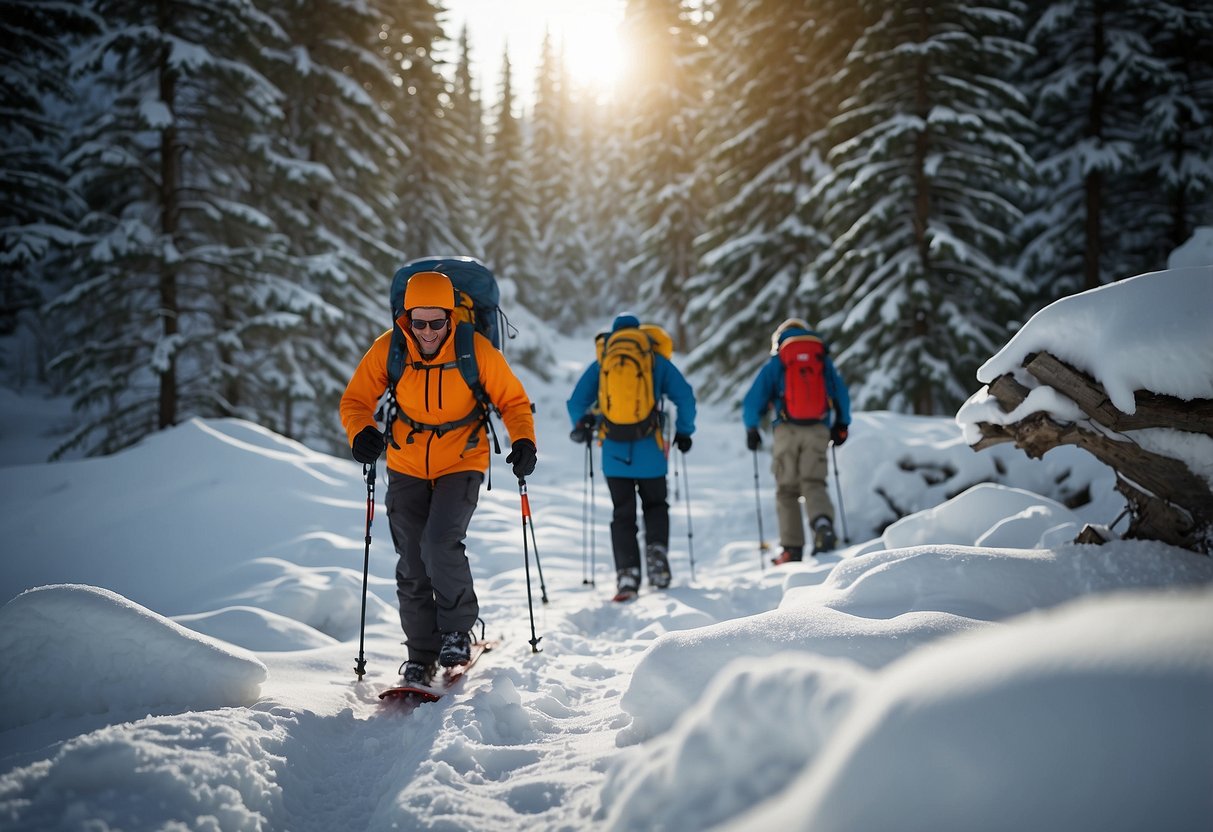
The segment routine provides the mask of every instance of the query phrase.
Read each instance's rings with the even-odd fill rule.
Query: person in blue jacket
[[[610,530],[617,577],[617,600],[626,600],[638,594],[641,580],[636,501],[638,496],[643,514],[648,579],[652,588],[663,589],[669,586],[671,577],[668,559],[669,511],[667,496],[668,447],[661,428],[652,434],[632,441],[601,440],[601,469],[607,481],[613,504],[613,514]],[[673,443],[683,454],[690,450],[695,426],[696,403],[692,387],[671,361],[654,349],[652,377],[655,401],[661,406],[667,397],[676,407]],[[596,359],[584,371],[567,402],[567,409],[573,428],[569,438],[580,444],[588,443],[599,423],[594,411],[599,397],[600,365]],[[639,319],[629,314],[621,314],[614,320],[611,332],[640,327]]]
[[[777,328],[772,337],[771,357],[762,367],[742,401],[747,448],[755,452],[761,445],[760,422],[769,409],[773,409],[773,433],[772,470],[776,483],[776,507],[782,551],[772,562],[780,564],[802,560],[805,543],[805,532],[799,504],[802,496],[813,533],[813,554],[834,549],[837,541],[833,526],[834,510],[827,489],[827,452],[830,441],[839,446],[846,441],[851,420],[849,392],[818,335],[801,319],[788,319]],[[810,418],[792,418],[788,416],[786,379],[790,377],[780,349],[790,341],[815,342],[821,345],[816,353],[821,359],[821,373],[810,376],[815,384],[824,383],[823,411]],[[806,400],[813,400],[813,392],[795,391]]]

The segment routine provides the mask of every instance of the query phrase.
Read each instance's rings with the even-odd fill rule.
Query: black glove
[[[537,458],[536,446],[531,440],[523,438],[513,443],[510,454],[506,458],[506,464],[512,464],[515,476],[520,480],[530,475],[535,469]]]
[[[830,428],[830,435],[833,442],[837,447],[844,444],[848,436],[848,425],[836,424]]]
[[[352,443],[352,456],[357,462],[367,465],[375,463],[384,450],[385,444],[383,434],[374,427],[368,426],[357,434]]]
[[[673,442],[680,452],[685,453],[689,451],[692,445],[692,437],[689,435],[680,433],[676,433],[674,437]]]
[[[748,450],[753,451],[757,450],[762,444],[761,436],[757,428],[748,428],[746,434],[746,445]]]
[[[587,444],[591,441],[593,428],[596,426],[596,420],[591,414],[585,414],[578,420],[568,437],[577,444]]]

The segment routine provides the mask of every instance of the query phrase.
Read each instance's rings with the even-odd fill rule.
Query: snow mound
[[[1172,269],[1186,267],[1208,266],[1213,265],[1213,227],[1201,227],[1196,229],[1188,240],[1172,252],[1168,259],[1167,267]]]
[[[173,617],[176,622],[194,631],[255,651],[283,651],[302,650],[333,645],[337,640],[293,618],[251,606],[232,606],[211,612]]]
[[[798,587],[787,592],[780,608],[821,605],[867,619],[887,619],[917,611],[933,611],[984,621],[1000,621],[1038,609],[1051,608],[1086,595],[1126,589],[1154,589],[1174,585],[1198,586],[1213,583],[1213,559],[1160,543],[1148,541],[1119,541],[1116,546],[1068,545],[1051,550],[991,549],[961,546],[928,546],[874,552],[840,562],[821,586]]]
[[[982,483],[971,488],[942,504],[906,517],[890,525],[881,536],[886,549],[903,548],[926,544],[956,544],[1032,548],[1038,545],[1047,531],[1064,524],[1080,531],[1082,524],[1076,515],[1060,503],[1022,489],[987,483]]]
[[[0,676],[7,681],[0,691],[0,730],[51,717],[151,709],[163,712],[181,712],[255,703],[267,674],[266,667],[251,654],[191,631],[108,590],[82,585],[53,585],[27,590],[0,608]],[[36,679],[36,683],[12,684],[17,679]]]
[[[952,829],[1014,830],[1060,828],[1109,831],[1151,829],[1213,829],[1213,802],[1209,798],[1209,774],[1213,769],[1213,720],[1209,720],[1213,681],[1213,590],[1177,593],[1145,593],[1079,601],[1050,613],[1034,613],[1003,626],[944,640],[911,655],[872,677],[816,763],[772,802],[736,819],[730,829],[840,830],[863,829],[935,830]]]
[[[740,658],[730,665],[729,673],[716,679],[669,734],[619,756],[608,771],[600,803],[608,812],[606,829],[622,831],[644,829],[707,829],[760,800],[778,794],[821,749],[873,675],[853,662],[785,652],[776,661]],[[745,776],[722,776],[721,765],[737,760],[740,749],[762,749],[762,753],[745,758]],[[676,788],[653,787],[664,783],[677,784]]]
[[[621,708],[632,717],[632,723],[616,737],[620,745],[643,741],[668,730],[689,707],[699,700],[708,684],[736,659],[766,660],[771,668],[781,667],[796,653],[850,660],[868,667],[880,667],[937,638],[975,626],[973,622],[947,614],[921,613],[901,616],[891,621],[864,620],[846,613],[807,607],[777,610],[698,629],[668,634],[658,639],[640,661],[621,700]]]

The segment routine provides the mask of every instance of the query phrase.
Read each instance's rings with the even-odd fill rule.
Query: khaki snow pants
[[[825,424],[800,425],[781,423],[774,427],[772,470],[776,484],[776,507],[781,545],[803,547],[806,541],[799,500],[805,497],[805,513],[810,523],[822,514],[833,522],[834,510],[827,489],[829,430]]]

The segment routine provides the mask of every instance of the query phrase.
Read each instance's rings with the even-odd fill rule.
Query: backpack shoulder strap
[[[491,407],[491,402],[481,382],[478,363],[475,352],[475,329],[473,324],[465,321],[456,325],[454,335],[455,341],[456,365],[459,372],[464,381],[471,390],[477,402],[486,408]]]
[[[396,388],[408,359],[408,348],[407,341],[398,325],[394,325],[390,339],[386,370],[387,380],[385,391],[387,399],[377,416],[385,423],[384,433],[392,447],[400,448],[394,437],[394,423],[399,414],[399,408],[396,398]]]

